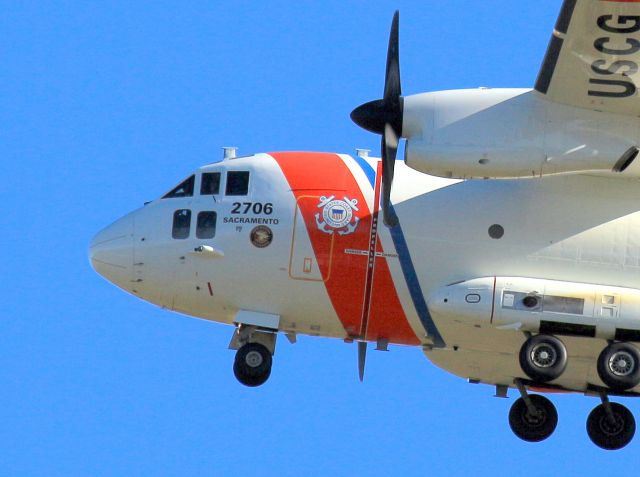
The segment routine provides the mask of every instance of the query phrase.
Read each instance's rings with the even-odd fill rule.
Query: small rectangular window
[[[580,298],[567,297],[561,296],[555,296],[545,295],[543,301],[543,311],[547,312],[562,313],[581,315],[584,311],[584,306],[585,300]]]
[[[233,196],[240,196],[248,194],[249,178],[249,171],[231,171],[227,173],[226,195]]]
[[[212,195],[219,194],[220,190],[220,180],[221,174],[218,172],[214,173],[203,173],[201,181],[201,195]]]
[[[161,198],[165,199],[168,198],[191,197],[193,196],[194,185],[195,181],[195,175],[192,175],[169,192]]]
[[[216,212],[210,211],[199,212],[197,218],[196,237],[200,239],[209,239],[215,237],[217,213]]]
[[[185,239],[189,237],[190,232],[191,214],[191,210],[185,209],[175,210],[173,217],[173,221],[172,236],[175,239]]]

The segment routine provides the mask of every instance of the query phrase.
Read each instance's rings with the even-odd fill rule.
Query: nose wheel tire
[[[597,370],[601,379],[608,387],[617,391],[622,391],[630,389],[640,384],[640,351],[633,345],[629,343],[613,343],[605,348],[600,355],[597,362]]]
[[[239,382],[246,386],[253,387],[259,386],[266,382],[270,375],[272,364],[272,356],[268,349],[263,345],[259,343],[247,343],[238,349],[235,357],[233,369],[235,375]]]
[[[624,447],[631,442],[634,436],[636,427],[634,416],[625,406],[617,403],[610,403],[611,409],[611,417],[607,412],[605,405],[602,404],[595,407],[588,417],[587,422],[587,433],[594,444],[601,448],[608,450],[616,450]]]
[[[520,350],[519,359],[521,367],[525,374],[535,382],[544,383],[556,379],[562,374],[566,367],[567,361],[567,352],[565,347],[561,340],[553,336],[541,334],[528,338]]]
[[[546,439],[551,436],[557,426],[558,418],[556,408],[550,400],[540,395],[528,395],[531,402],[535,408],[535,413],[531,413],[526,403],[523,398],[517,399],[512,406],[509,413],[509,425],[516,436],[525,441],[530,442],[538,442]]]

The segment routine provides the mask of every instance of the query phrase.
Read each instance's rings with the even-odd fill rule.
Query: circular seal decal
[[[351,206],[346,202],[342,200],[332,200],[325,205],[322,213],[324,221],[326,224],[336,229],[344,227],[350,223],[353,215]]]
[[[272,230],[268,227],[263,225],[259,225],[252,229],[250,236],[251,243],[255,246],[259,248],[264,248],[268,246],[272,242],[273,238],[273,234]]]

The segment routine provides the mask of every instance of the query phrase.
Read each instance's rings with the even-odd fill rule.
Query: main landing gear
[[[538,442],[546,439],[551,436],[557,426],[558,418],[557,412],[555,407],[551,401],[545,397],[540,395],[529,395],[525,387],[518,378],[515,383],[521,395],[521,397],[515,401],[510,410],[509,415],[509,425],[516,436],[528,442]]]
[[[609,344],[601,353],[597,362],[597,368],[598,374],[602,381],[610,388],[616,391],[624,391],[632,388],[640,384],[640,353],[636,347],[629,343],[620,342]]]
[[[271,373],[272,363],[272,356],[275,350],[276,334],[270,330],[265,330],[252,326],[240,325],[235,332],[229,347],[237,350],[234,362],[233,369],[234,374],[240,383],[246,386],[253,387],[259,386],[265,383],[268,379]]]
[[[515,435],[528,442],[538,442],[548,438],[554,432],[558,418],[554,405],[545,397],[538,395],[529,395],[523,381],[517,378],[514,383],[522,396],[512,405],[509,415],[509,424]],[[587,433],[594,444],[606,450],[621,449],[631,442],[635,434],[636,426],[633,414],[623,405],[609,401],[606,387],[599,392],[602,403],[593,409],[587,420]],[[560,377],[567,365],[567,351],[562,341],[554,336],[541,334],[529,337],[521,347],[519,358],[521,368],[534,384],[544,384]],[[600,354],[597,361],[598,375],[610,391],[617,392],[628,391],[640,384],[640,351],[632,343],[618,342],[609,344]]]
[[[528,338],[521,348],[519,356],[520,365],[525,374],[530,377],[533,381],[541,383],[546,383],[559,377],[565,369],[567,364],[567,351],[562,341],[554,336],[541,334]]]
[[[602,404],[595,407],[589,415],[587,421],[587,432],[593,443],[602,448],[608,450],[616,450],[624,447],[631,442],[634,436],[636,427],[634,416],[626,407],[618,403],[611,403],[605,393],[601,393]]]
[[[528,394],[527,389],[520,379],[516,379],[515,383],[522,397],[514,402],[509,413],[509,425],[516,436],[527,442],[540,442],[551,436],[555,429],[558,421],[558,417],[556,409],[552,402],[544,396]],[[636,428],[634,416],[626,407],[618,403],[610,403],[606,392],[602,391],[600,395],[602,403],[594,408],[587,420],[587,432],[589,437],[594,444],[606,450],[615,450],[623,448],[630,443],[634,436]]]

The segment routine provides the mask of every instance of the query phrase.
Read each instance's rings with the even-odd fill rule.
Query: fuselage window
[[[161,198],[165,199],[170,198],[188,197],[192,197],[194,188],[195,179],[195,175],[192,175],[169,192]]]
[[[248,194],[249,178],[249,171],[231,171],[227,173],[226,194],[230,196],[240,196]]]
[[[209,239],[215,237],[217,213],[216,212],[210,211],[204,211],[199,213],[198,212],[197,220],[196,233],[196,237],[200,239]]]
[[[190,232],[191,214],[191,210],[185,209],[175,210],[173,217],[173,221],[172,236],[175,239],[185,239],[189,237]]]
[[[221,174],[218,172],[214,173],[203,173],[201,181],[201,195],[212,195],[219,194],[220,190],[220,180]]]

